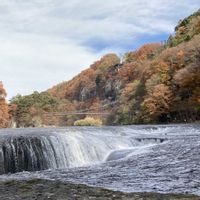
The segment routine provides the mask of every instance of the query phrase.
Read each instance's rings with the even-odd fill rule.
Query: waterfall
[[[58,130],[50,131],[46,129],[34,131],[27,129],[22,130],[18,130],[18,134],[7,133],[0,135],[0,174],[7,173],[13,173],[23,171],[37,171],[47,169],[51,169],[75,167],[84,166],[104,161],[111,152],[122,149],[129,149],[132,147],[138,146],[142,141],[128,136],[118,135],[108,131],[95,132],[95,128],[91,131],[69,129],[68,131],[64,130]],[[10,129],[11,133],[12,129]]]

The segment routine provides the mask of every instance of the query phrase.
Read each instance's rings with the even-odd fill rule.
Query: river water
[[[15,179],[29,179],[36,178],[58,180],[65,182],[81,183],[120,191],[131,192],[150,192],[173,193],[190,193],[200,195],[200,125],[196,124],[184,125],[152,125],[104,127],[79,127],[31,129],[0,129],[0,181]]]

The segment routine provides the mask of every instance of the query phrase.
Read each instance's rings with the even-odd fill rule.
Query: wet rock
[[[89,200],[93,199],[104,200],[199,200],[200,198],[199,196],[190,195],[172,194],[145,193],[125,193],[99,188],[78,184],[64,183],[57,181],[43,180],[37,179],[34,179],[26,181],[24,180],[16,181],[16,180],[0,182],[0,199],[13,200],[22,200],[20,199],[29,200],[48,200],[46,199],[55,200]]]

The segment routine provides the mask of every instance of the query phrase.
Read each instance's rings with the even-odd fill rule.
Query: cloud
[[[42,38],[37,36],[31,35],[27,37],[20,34],[20,35],[13,37],[12,36],[8,37],[0,38],[0,67],[1,71],[0,76],[4,83],[7,89],[11,88],[14,92],[13,95],[19,93],[26,94],[31,92],[35,90],[44,90],[61,81],[64,81],[72,77],[76,74],[80,72],[80,67],[85,68],[90,65],[92,61],[96,60],[100,56],[92,54],[87,48],[71,42],[67,40],[57,40],[51,37],[46,37]]]
[[[162,38],[172,32],[179,19],[190,14],[199,8],[199,0],[190,0],[180,1],[170,0],[166,1],[162,0],[123,0],[108,0],[105,2],[94,0],[33,0],[29,1],[23,0],[0,0],[0,80],[3,80],[10,97],[18,93],[27,94],[35,90],[44,90],[59,82],[70,79],[79,72],[87,67],[98,58],[105,53],[111,51],[118,53],[130,50],[130,46],[135,47],[140,44],[148,38]]]

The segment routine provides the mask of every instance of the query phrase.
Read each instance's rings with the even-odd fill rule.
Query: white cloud
[[[182,1],[170,0],[123,0],[108,0],[104,2],[97,0],[32,0],[28,1],[24,0],[0,0],[0,79],[3,80],[10,97],[19,93],[26,94],[36,90],[44,90],[53,85],[60,82],[71,78],[94,61],[101,55],[106,52],[111,51],[119,52],[124,50],[123,43],[135,42],[141,34],[152,35],[167,33],[172,32],[174,27],[179,19],[190,14],[199,8],[200,2],[196,0],[186,0]],[[100,49],[92,43],[96,40],[96,45],[102,42],[106,44],[104,49],[99,52],[93,50]]]
[[[7,89],[10,89],[14,91],[13,96],[17,93],[27,94],[35,90],[44,90],[50,87],[55,84],[68,79],[72,77],[80,71],[80,67],[85,68],[93,61],[97,59],[98,55],[93,54],[86,48],[71,42],[67,40],[56,40],[55,38],[47,37],[43,38],[32,35],[29,37],[25,37],[21,34],[16,37],[9,37],[0,38],[0,72],[1,70],[0,76],[4,83]]]

